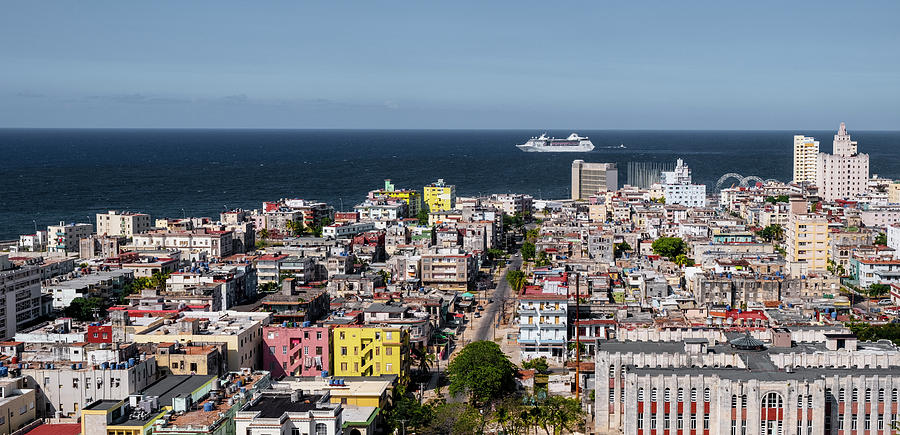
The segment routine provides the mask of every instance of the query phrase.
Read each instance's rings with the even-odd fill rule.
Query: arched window
[[[865,397],[865,402],[871,402],[872,398],[872,392],[870,388],[866,388],[865,390],[865,394],[864,399]]]
[[[626,371],[626,367],[624,364],[620,366],[620,375],[623,379],[625,377]]]
[[[845,400],[845,390],[844,388],[840,388],[839,391],[838,401],[840,402],[844,402]]]
[[[851,392],[851,401],[854,402],[858,402],[858,392],[859,390],[854,388]]]
[[[679,388],[677,394],[677,401],[679,402],[683,402],[684,400],[684,390],[683,388]]]
[[[898,389],[894,388],[896,389],[892,389],[891,395],[891,399],[892,403],[897,403],[898,401]]]
[[[799,395],[798,398],[797,407],[799,408],[803,408],[803,399],[804,399],[802,395]]]
[[[610,365],[609,368],[609,378],[614,378],[615,376],[616,370],[614,365]]]
[[[318,435],[327,435],[328,433],[327,425],[324,423],[317,423],[315,426],[315,434]]]
[[[747,395],[745,394],[743,395],[741,395],[741,401],[742,407],[746,408],[748,403]]]
[[[640,388],[638,389],[637,398],[638,402],[643,402],[644,400],[644,388]]]
[[[656,402],[657,400],[657,388],[652,388],[651,391],[650,401],[652,402]]]
[[[710,402],[711,394],[710,395],[710,390],[711,389],[708,388],[704,389],[704,402]]]
[[[696,402],[697,400],[697,390],[696,388],[692,388],[691,391],[691,397],[690,395],[691,402]]]
[[[766,394],[763,398],[761,406],[763,408],[779,408],[777,409],[783,408],[783,402],[782,397],[777,393],[771,392]]]
[[[825,393],[825,398],[827,402],[833,402],[834,400],[833,392],[831,388],[826,388]]]
[[[737,395],[732,395],[732,408],[737,408],[738,406],[738,402],[737,404],[738,399]]]
[[[885,399],[885,392],[884,388],[880,388],[878,391],[878,402],[880,403],[884,403]]]
[[[664,391],[664,402],[669,402],[671,401],[671,397],[670,388],[665,388]]]

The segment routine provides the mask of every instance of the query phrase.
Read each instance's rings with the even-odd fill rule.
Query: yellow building
[[[339,327],[334,330],[332,343],[333,369],[335,377],[350,376],[377,376],[385,374],[394,374],[404,378],[407,374],[410,362],[409,353],[409,332],[401,328],[379,327]]]
[[[424,186],[424,201],[430,212],[444,211],[453,209],[456,199],[456,190],[455,186],[446,184],[443,179],[439,179],[437,182]]]
[[[154,422],[165,414],[166,410],[158,410],[143,418],[129,418],[127,407],[128,400],[98,400],[83,409],[81,419],[82,435],[146,435],[151,434]]]
[[[827,269],[829,239],[828,222],[825,216],[817,214],[794,212],[789,217],[788,223],[784,229],[785,247],[788,262],[803,264],[805,270],[809,272],[818,271],[823,271]]]
[[[889,203],[896,204],[900,203],[900,182],[896,182],[889,185],[889,191],[888,189],[889,198]]]
[[[369,192],[369,199],[392,199],[401,201],[407,203],[408,212],[407,216],[412,217],[416,217],[421,209],[422,196],[419,191],[404,189],[396,189],[389,179],[385,181],[384,188],[380,190],[376,190]]]

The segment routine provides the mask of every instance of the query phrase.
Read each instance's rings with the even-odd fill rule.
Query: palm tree
[[[259,233],[260,238],[264,240],[269,238],[269,231],[265,228],[264,228],[260,230]]]
[[[432,361],[435,361],[435,356],[424,349],[426,348],[420,348],[416,347],[411,349],[412,357],[417,363],[419,367],[420,372],[423,374],[430,370]]]

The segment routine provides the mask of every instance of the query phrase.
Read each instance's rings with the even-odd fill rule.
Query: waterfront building
[[[424,201],[430,212],[434,212],[450,210],[454,208],[456,199],[456,187],[445,183],[443,179],[439,179],[437,182],[424,186]]]
[[[407,205],[407,217],[416,217],[422,207],[422,196],[419,191],[407,189],[397,189],[388,178],[384,183],[384,187],[381,189],[373,190],[368,193],[368,200],[372,201],[383,200],[397,200],[401,201]]]
[[[180,250],[185,258],[189,258],[193,252],[201,252],[212,258],[222,258],[232,254],[234,233],[230,231],[220,231],[202,228],[184,231],[155,230],[133,235],[133,244],[135,249],[140,251],[145,250],[174,249]]]
[[[135,234],[150,230],[152,226],[151,218],[148,214],[127,212],[110,211],[106,213],[97,213],[96,218],[98,235],[131,237]]]
[[[410,364],[409,349],[409,333],[405,329],[394,327],[359,327],[346,326],[334,328],[332,335],[332,355],[334,376],[338,377],[351,376],[377,376],[389,374],[405,377],[408,373]]]
[[[677,159],[676,168],[672,171],[666,171],[662,172],[661,186],[666,205],[672,205],[676,204],[688,207],[704,207],[706,203],[706,186],[692,183],[691,169],[681,159]]]
[[[819,142],[814,138],[801,135],[794,135],[793,163],[793,181],[796,183],[815,183],[817,162],[819,151]]]
[[[834,137],[833,146],[833,154],[818,153],[816,176],[816,185],[819,189],[819,195],[826,201],[832,201],[840,199],[853,199],[865,192],[867,183],[869,179],[869,155],[858,153],[857,141],[852,141],[843,121]]]
[[[49,306],[45,306],[42,300],[41,283],[41,267],[36,265],[29,265],[17,266],[10,262],[8,254],[0,254],[0,338],[5,339],[14,336],[23,326],[49,312]]]
[[[618,173],[616,163],[587,163],[582,160],[575,160],[572,162],[571,175],[571,199],[576,200],[585,200],[594,195],[618,190]]]
[[[47,250],[49,239],[48,232],[45,230],[39,230],[32,234],[20,235],[18,244],[17,245],[17,250],[22,251],[41,252]]]
[[[90,236],[93,231],[93,226],[88,223],[72,223],[66,224],[63,220],[57,225],[52,225],[47,227],[49,241],[48,246],[48,250],[54,252],[72,253],[79,251],[79,241],[83,238]]]

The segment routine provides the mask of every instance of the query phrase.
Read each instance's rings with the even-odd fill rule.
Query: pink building
[[[273,378],[279,378],[283,376],[320,376],[324,370],[330,371],[330,356],[329,352],[330,344],[330,328],[325,326],[302,326],[298,323],[285,322],[277,325],[270,325],[263,328],[263,368],[270,371]]]

